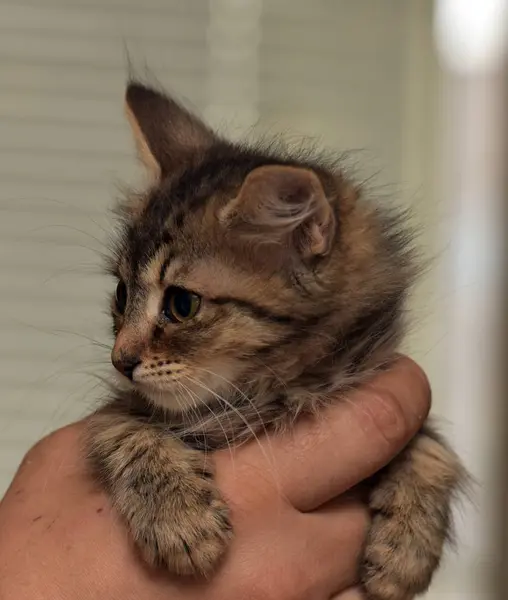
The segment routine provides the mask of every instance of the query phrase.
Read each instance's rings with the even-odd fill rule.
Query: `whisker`
[[[197,408],[199,400],[195,394],[180,381],[177,381],[177,384],[183,388],[187,393],[190,399],[190,403],[188,407],[193,415],[198,425],[198,432],[202,433],[203,444],[204,462],[204,469],[206,466],[206,464],[209,459],[210,450],[207,443],[206,430],[206,421],[203,421],[202,415],[198,412]]]
[[[273,450],[271,446],[271,442],[270,437],[263,418],[259,410],[254,403],[252,399],[245,394],[241,389],[228,379],[224,377],[213,371],[199,367],[194,367],[198,370],[209,374],[222,380],[232,387],[236,391],[240,394],[243,399],[248,403],[255,413],[266,437],[267,443],[270,449],[273,458]]]
[[[110,252],[106,242],[89,232],[78,228],[74,226],[66,224],[56,224],[43,225],[32,228],[29,233],[48,230],[55,229],[66,229],[73,232],[78,233],[87,237],[95,242],[107,252]],[[93,248],[87,247],[88,249],[94,251],[98,251]]]
[[[276,379],[281,385],[284,389],[288,388],[287,382],[286,382],[276,373],[274,369],[273,369],[263,361],[260,358],[256,357],[256,362],[260,364],[260,365],[268,370]]]
[[[179,388],[181,388],[186,392],[187,396],[190,400],[190,402],[186,404],[185,409],[179,404],[181,411],[184,416],[189,410],[195,421],[196,425],[195,425],[197,432],[204,428],[206,424],[202,417],[199,413],[197,409],[196,401],[193,395],[191,390],[184,385],[181,381],[177,380],[175,382]],[[191,430],[188,428],[183,429],[187,433]],[[205,443],[206,446],[206,440]]]
[[[232,431],[234,428],[234,426],[231,419],[231,416],[227,410],[226,406],[222,406],[222,412],[220,415],[221,418],[224,417],[228,418],[229,423],[229,427]],[[213,372],[197,367],[193,367],[197,370],[198,370],[215,375]],[[215,412],[211,412],[214,419],[218,416]],[[229,439],[225,432],[225,437],[229,440]],[[222,378],[226,381],[229,381],[224,378]],[[237,391],[241,392],[240,390]],[[208,405],[207,408],[209,408]]]
[[[200,414],[197,409],[198,403],[198,399],[196,395],[180,381],[175,382],[184,389],[190,399],[190,404],[186,405],[186,409],[190,409],[192,415],[194,416],[196,424],[196,433],[201,433],[203,441],[204,467],[209,459],[209,455],[210,451],[207,442],[206,432],[207,428],[207,423]]]
[[[230,442],[229,437],[221,421],[220,416],[216,414],[210,406],[205,402],[200,402],[196,394],[182,383],[180,383],[188,392],[190,396],[194,403],[194,406],[203,405],[210,413],[212,417],[214,422],[216,422],[222,431],[224,435],[224,439],[226,443],[231,459],[231,460],[234,465],[234,457],[233,448]],[[223,408],[223,414],[225,414],[225,410]],[[206,432],[204,438],[206,441]]]
[[[273,472],[276,473],[275,464],[275,458],[272,451],[271,455],[268,455],[257,434],[245,417],[236,407],[227,400],[209,388],[200,381],[186,375],[186,378],[191,382],[201,387],[218,400],[226,405],[232,411],[233,411],[244,424],[247,430],[249,431],[259,447],[268,464],[273,468]],[[273,477],[277,487],[280,487],[277,477]],[[238,446],[248,441],[248,439],[244,439]]]
[[[59,333],[73,336],[82,338],[89,341],[95,346],[105,349],[109,351],[111,349],[111,345],[100,341],[88,335],[81,332],[76,332],[71,330],[61,329],[52,329],[51,331],[55,336]]]

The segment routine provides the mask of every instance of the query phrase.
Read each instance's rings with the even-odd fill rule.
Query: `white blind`
[[[103,0],[87,1],[39,0],[0,2],[0,449],[0,495],[9,482],[26,449],[43,434],[86,413],[101,395],[101,384],[91,373],[106,374],[108,366],[108,351],[93,344],[91,340],[108,341],[107,292],[110,283],[100,274],[100,256],[111,225],[107,212],[117,191],[116,184],[131,180],[136,172],[133,147],[123,116],[122,97],[127,71],[126,46],[139,68],[145,62],[159,78],[203,109],[206,87],[208,6],[206,2]]]
[[[401,119],[405,99],[406,69],[403,52],[408,15],[405,3],[397,0],[362,0],[358,2],[323,0],[312,2],[285,0],[266,2],[262,23],[262,40],[260,62],[260,113],[268,119],[293,131],[296,127],[304,134],[322,136],[325,142],[341,149],[362,149],[382,159],[386,171],[384,176],[392,182],[399,179],[401,132],[405,120]],[[362,160],[369,160],[368,154]]]

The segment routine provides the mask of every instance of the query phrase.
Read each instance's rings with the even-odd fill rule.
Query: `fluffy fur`
[[[402,217],[364,200],[332,160],[302,152],[292,153],[274,145],[262,148],[230,143],[215,136],[203,123],[163,93],[133,82],[127,89],[127,110],[140,154],[154,179],[148,190],[127,200],[120,208],[121,231],[110,268],[123,287],[112,303],[115,338],[112,362],[129,377],[130,384],[92,417],[87,441],[92,467],[126,522],[146,560],[181,574],[210,575],[223,554],[231,534],[227,508],[215,486],[204,451],[249,438],[260,431],[289,427],[301,413],[318,411],[324,404],[340,401],[344,392],[390,362],[402,335],[404,302],[415,273],[409,236]],[[362,580],[371,600],[407,600],[427,589],[449,533],[451,502],[464,472],[453,452],[427,426],[397,459],[377,477],[370,496],[373,522],[365,552]],[[172,289],[192,291],[201,301],[195,317],[175,323],[163,312]]]

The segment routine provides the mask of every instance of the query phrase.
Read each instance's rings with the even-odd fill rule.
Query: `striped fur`
[[[250,147],[219,139],[200,121],[163,94],[133,82],[127,92],[128,110],[143,160],[156,176],[148,191],[127,200],[118,209],[121,227],[111,262],[111,272],[126,284],[129,298],[123,315],[112,300],[115,337],[114,356],[135,361],[132,381],[92,418],[88,441],[91,462],[148,561],[181,573],[210,574],[225,551],[230,534],[226,507],[213,485],[203,451],[245,440],[264,430],[288,428],[301,413],[318,411],[327,403],[340,401],[343,394],[392,360],[403,333],[404,304],[416,271],[410,235],[404,217],[365,199],[332,159],[308,152],[291,152],[278,144]],[[428,587],[449,531],[450,502],[462,478],[462,468],[453,453],[430,432],[424,431],[377,481],[370,498],[375,515],[362,575],[371,600],[407,600]],[[165,295],[171,286],[192,291],[201,297],[201,308],[195,318],[183,323],[170,322],[162,312]],[[411,536],[404,528],[414,518]]]

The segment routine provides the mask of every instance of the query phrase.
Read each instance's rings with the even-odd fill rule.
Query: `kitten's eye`
[[[165,316],[172,321],[180,323],[192,319],[198,312],[200,308],[201,300],[200,296],[182,288],[175,287],[171,287],[166,290],[164,301],[163,311]]]
[[[124,282],[120,281],[117,286],[115,294],[116,307],[119,313],[124,314],[127,302],[127,288]]]

